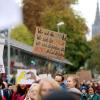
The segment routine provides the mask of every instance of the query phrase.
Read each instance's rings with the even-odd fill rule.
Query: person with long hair
[[[42,98],[50,94],[55,91],[59,91],[60,89],[60,85],[53,79],[45,79],[41,80],[39,84],[40,84],[40,93]]]
[[[13,100],[24,100],[25,94],[26,96],[27,88],[25,84],[20,84],[17,86],[17,90],[13,92],[12,99]]]
[[[92,86],[88,88],[88,95],[87,100],[100,100],[100,95],[97,94],[94,87],[92,87]]]
[[[33,83],[29,89],[24,100],[41,100],[40,93],[40,85],[37,83]]]
[[[58,73],[57,73],[54,78],[56,82],[60,85],[60,87],[63,91],[67,91],[67,88],[64,82],[64,76],[62,74]]]
[[[70,92],[76,95],[79,100],[81,99],[81,91],[79,89],[79,82],[77,77],[75,76],[68,76],[67,80],[67,84],[68,92]]]

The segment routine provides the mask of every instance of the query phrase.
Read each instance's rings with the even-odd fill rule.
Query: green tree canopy
[[[35,27],[37,26],[41,26],[45,27],[45,26],[50,29],[51,28],[46,26],[47,22],[49,24],[50,23],[54,21],[54,20],[53,20],[49,17],[49,23],[48,22],[47,18],[46,17],[50,15],[47,14],[53,12],[53,17],[56,16],[57,16],[57,18],[55,20],[55,23],[51,24],[54,26],[55,25],[55,28],[57,23],[60,19],[60,17],[59,16],[62,16],[59,12],[59,11],[63,11],[65,8],[67,12],[67,8],[70,8],[70,5],[75,3],[78,1],[76,0],[43,0],[45,1],[41,0],[23,0],[23,4],[24,4],[23,8],[24,20],[25,25],[33,32],[34,35],[35,31]],[[68,11],[70,12],[69,9]],[[46,25],[45,23],[46,20]],[[67,13],[66,11],[65,13]],[[57,15],[59,15],[58,17]]]
[[[33,35],[24,24],[17,26],[11,30],[11,38],[12,38],[16,40],[24,43],[29,45],[33,45],[33,39],[34,41]]]
[[[95,71],[100,73],[100,35],[97,35],[97,36],[93,38],[93,40],[89,43],[91,44],[92,54],[90,59],[89,60],[89,68]]]
[[[65,57],[70,60],[73,64],[73,67],[68,67],[71,69],[76,70],[81,66],[83,66],[85,62],[90,56],[90,49],[85,39],[85,33],[88,32],[88,28],[85,22],[84,18],[83,18],[73,9],[71,5],[76,3],[79,1],[77,0],[43,0],[23,0],[24,5],[23,9],[24,19],[25,26],[26,25],[34,35],[35,31],[35,27],[37,26],[39,26],[55,31],[57,31],[57,23],[60,23],[58,22],[63,21],[64,23],[64,25],[60,26],[60,32],[67,34],[66,47],[65,53]]]

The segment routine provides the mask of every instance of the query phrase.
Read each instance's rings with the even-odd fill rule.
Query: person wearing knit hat
[[[81,89],[82,94],[81,95],[81,99],[83,100],[87,100],[87,89],[84,85]]]

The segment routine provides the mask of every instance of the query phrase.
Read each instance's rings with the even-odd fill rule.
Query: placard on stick
[[[63,60],[64,58],[65,47],[66,41],[66,34],[62,33],[60,33],[56,32],[41,28],[42,27],[36,27],[35,40],[34,39],[33,53],[40,55],[41,55],[45,56],[49,58],[53,58]]]

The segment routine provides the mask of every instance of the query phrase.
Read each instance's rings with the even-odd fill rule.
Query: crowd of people
[[[9,84],[1,79],[0,80],[0,100],[100,100],[100,81],[90,80],[92,81],[87,81],[83,80],[82,82],[79,82],[78,78],[75,76],[68,76],[67,79],[64,79],[64,76],[61,74],[57,74],[52,78],[46,78],[38,80],[34,82],[30,85],[26,84]]]

